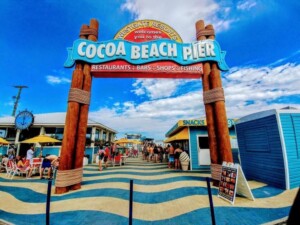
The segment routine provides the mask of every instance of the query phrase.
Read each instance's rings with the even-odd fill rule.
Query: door
[[[208,136],[198,136],[198,165],[202,166],[203,165],[210,165],[211,163],[210,153],[208,141]]]

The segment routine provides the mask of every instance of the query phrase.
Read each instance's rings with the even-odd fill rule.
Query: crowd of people
[[[2,157],[1,164],[1,168],[3,168],[3,170],[10,170],[10,174],[16,171],[21,172],[25,174],[27,179],[31,179],[33,174],[34,169],[38,168],[37,169],[40,176],[40,179],[45,179],[44,176],[44,172],[46,168],[47,170],[47,179],[52,179],[53,171],[58,168],[60,157],[59,157],[55,155],[46,155],[45,157],[41,156],[38,158],[41,158],[38,167],[34,164],[35,153],[33,152],[35,151],[34,146],[30,146],[30,147],[26,152],[26,156],[24,155],[16,155],[16,152],[14,148],[10,148],[8,151],[8,154],[6,154]]]
[[[160,146],[162,145],[157,145],[154,143],[145,143],[143,147],[142,153],[143,155],[143,160],[147,160],[148,162],[152,162],[156,163],[160,162],[160,163],[164,162],[168,162],[168,168],[175,169],[181,169],[180,159],[179,158],[181,153],[185,152],[184,151],[180,146],[179,144],[169,144],[165,147]]]
[[[101,171],[104,169],[102,168],[107,168],[109,163],[113,164],[111,165],[119,164],[122,162],[121,157],[122,155],[124,161],[124,157],[138,157],[138,151],[137,149],[132,147],[130,148],[120,146],[117,144],[107,144],[104,146],[98,146],[98,152],[97,152],[99,163],[98,162],[99,167],[99,171]]]

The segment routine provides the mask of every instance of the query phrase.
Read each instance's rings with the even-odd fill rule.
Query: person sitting
[[[29,170],[31,169],[30,164],[26,160],[25,156],[16,156],[16,164],[18,171],[24,173],[22,174],[26,174],[26,177],[27,179],[31,171]]]
[[[1,162],[0,170],[2,171],[3,169],[5,171],[6,166],[9,160],[8,156],[9,155],[5,154],[2,159]]]
[[[28,166],[27,164],[26,167],[25,167],[26,161],[27,160],[23,161],[23,157],[24,158],[26,157],[16,156],[16,164],[18,168],[25,168]]]
[[[1,165],[5,167],[6,166],[8,161],[9,161],[8,155],[6,154],[5,154],[2,159],[1,164]]]

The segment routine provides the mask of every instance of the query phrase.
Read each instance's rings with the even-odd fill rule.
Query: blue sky
[[[195,40],[195,24],[197,20],[204,19],[206,24],[212,23],[216,31],[216,39],[226,53],[226,61],[231,70],[222,74],[226,102],[227,118],[238,118],[256,112],[269,109],[277,109],[287,106],[292,106],[300,109],[300,41],[300,4],[299,0],[282,1],[264,0],[258,1],[252,0],[246,1],[180,0],[113,0],[42,0],[36,1],[0,0],[0,26],[2,30],[0,37],[0,64],[1,74],[0,117],[12,115],[14,101],[12,97],[17,95],[18,90],[12,86],[25,85],[29,87],[22,90],[17,112],[27,109],[36,114],[54,112],[67,112],[67,100],[73,68],[64,68],[63,64],[67,58],[66,48],[71,46],[78,37],[80,27],[84,24],[89,24],[90,18],[96,18],[99,22],[99,41],[111,40],[118,31],[126,25],[136,20],[147,19],[159,20],[173,27],[187,44]],[[202,80],[156,79],[138,79],[94,78],[92,82],[92,95],[90,107],[90,117],[118,131],[117,137],[121,138],[126,133],[139,133],[157,139],[163,139],[166,132],[180,119],[193,119],[205,116],[202,98]]]

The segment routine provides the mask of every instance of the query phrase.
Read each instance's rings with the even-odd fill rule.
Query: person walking
[[[103,167],[102,168],[102,164],[104,161],[105,152],[102,146],[100,146],[98,151],[99,163],[99,171],[102,171]]]
[[[183,151],[178,144],[175,146],[174,156],[175,164],[175,169],[179,169],[181,168],[180,161],[179,159],[180,155]]]
[[[171,143],[168,147],[168,157],[169,159],[168,164],[168,168],[173,168],[174,164],[174,148],[172,144]]]
[[[108,145],[106,145],[105,149],[104,152],[105,150],[104,158],[105,168],[107,168],[108,164],[108,160],[110,156],[110,150]]]
[[[34,150],[34,148],[32,145],[29,150],[28,148],[26,155],[26,160],[28,164],[29,162],[29,168],[30,166],[27,178],[30,179],[32,175],[33,167]]]

